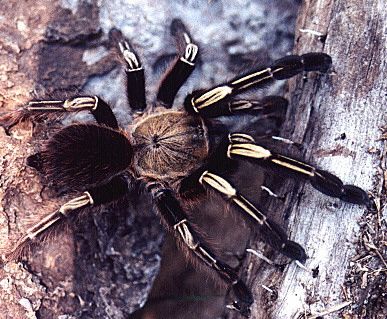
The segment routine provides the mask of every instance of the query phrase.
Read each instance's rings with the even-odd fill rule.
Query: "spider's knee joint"
[[[217,191],[224,195],[228,198],[233,198],[237,196],[237,192],[235,188],[227,181],[221,177],[212,173],[205,171],[201,176],[199,179],[200,184],[204,185],[206,184]]]
[[[187,43],[184,54],[180,59],[182,61],[192,66],[194,66],[198,53],[198,46],[192,43]]]
[[[59,210],[60,213],[65,216],[68,216],[69,213],[75,210],[89,205],[93,205],[94,201],[90,193],[88,192],[84,192],[84,194],[67,202],[60,207]]]
[[[126,41],[123,41],[119,42],[119,48],[127,65],[127,71],[132,72],[141,70],[142,68],[141,62],[136,54],[133,50],[131,50],[129,43]]]

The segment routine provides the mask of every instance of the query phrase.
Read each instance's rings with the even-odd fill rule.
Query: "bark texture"
[[[160,251],[163,235],[159,222],[155,219],[150,206],[140,200],[136,203],[111,206],[100,210],[92,209],[87,212],[78,227],[66,227],[34,250],[22,263],[10,262],[0,268],[0,318],[30,319],[39,318],[124,318],[144,304],[160,265]],[[8,112],[24,106],[31,99],[60,98],[72,96],[83,87],[90,77],[105,74],[120,65],[109,45],[108,37],[103,38],[98,18],[98,7],[87,1],[80,2],[75,11],[63,7],[63,3],[43,0],[32,3],[13,1],[1,2],[0,7],[2,18],[0,23],[1,81],[0,87],[1,105],[0,112]],[[44,177],[25,165],[27,155],[33,154],[62,123],[54,121],[44,121],[39,123],[20,124],[8,135],[0,128],[0,254],[4,253],[25,233],[29,226],[64,203],[66,199],[60,198],[45,187]],[[95,61],[95,51],[105,52]],[[77,195],[72,193],[67,199]]]
[[[385,242],[386,220],[386,151],[385,130],[387,122],[386,93],[386,55],[387,41],[386,33],[387,9],[385,1],[373,1],[341,0],[333,1],[304,1],[299,12],[296,30],[295,54],[311,51],[321,51],[332,55],[334,68],[332,73],[325,75],[308,75],[307,80],[299,76],[289,81],[288,96],[291,102],[287,120],[281,135],[303,145],[302,158],[337,175],[346,183],[360,186],[374,196],[377,207],[376,211],[369,211],[363,207],[344,203],[320,194],[308,184],[286,181],[279,194],[286,195],[285,204],[271,199],[270,210],[288,222],[288,232],[291,238],[304,246],[309,257],[305,270],[292,263],[282,273],[253,256],[246,261],[248,284],[253,287],[256,302],[253,307],[252,317],[277,319],[302,318],[386,318],[386,257]],[[241,318],[236,313],[229,318]]]

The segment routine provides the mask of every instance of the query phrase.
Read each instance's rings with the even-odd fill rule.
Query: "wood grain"
[[[373,195],[380,209],[375,213],[357,205],[347,204],[318,193],[308,184],[287,181],[278,192],[288,195],[285,204],[271,200],[270,209],[283,219],[288,216],[288,232],[292,238],[304,246],[309,257],[306,266],[310,271],[304,270],[292,263],[282,274],[253,256],[248,261],[248,282],[253,288],[256,301],[252,309],[252,318],[315,318],[326,313],[323,318],[386,318],[382,294],[385,287],[385,271],[375,276],[360,270],[356,271],[362,257],[368,260],[367,267],[385,268],[382,258],[376,251],[383,252],[383,234],[385,230],[386,196],[384,181],[386,165],[386,142],[382,140],[382,129],[387,123],[386,88],[386,20],[387,10],[385,1],[334,0],[303,1],[297,23],[295,53],[304,53],[312,51],[321,51],[332,55],[334,68],[328,75],[308,75],[306,80],[300,76],[289,81],[288,97],[291,101],[286,123],[282,132],[283,136],[303,145],[303,159],[339,176],[345,183],[360,186]],[[364,239],[369,234],[377,249],[371,250]],[[261,285],[269,286],[274,293],[264,290]],[[228,318],[240,318],[236,313]],[[364,282],[364,276],[368,278],[368,282]],[[317,36],[314,31],[322,35]]]

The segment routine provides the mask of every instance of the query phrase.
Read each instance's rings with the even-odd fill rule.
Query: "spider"
[[[194,199],[204,200],[206,195],[216,193],[258,227],[272,247],[291,259],[304,263],[307,257],[305,250],[297,243],[288,239],[285,231],[232,185],[225,176],[236,169],[237,161],[247,161],[286,174],[309,181],[314,188],[325,194],[353,204],[370,205],[370,199],[365,191],[353,185],[345,185],[337,176],[308,164],[277,153],[258,144],[254,138],[245,132],[230,132],[213,118],[244,114],[259,115],[272,113],[287,106],[287,102],[283,97],[269,96],[259,100],[237,98],[240,93],[267,85],[276,80],[286,79],[303,72],[317,71],[323,73],[327,72],[333,62],[328,54],[314,52],[301,55],[290,55],[275,61],[268,67],[257,69],[209,89],[196,90],[189,94],[180,108],[172,108],[176,94],[193,71],[198,58],[198,48],[182,21],[176,18],[171,25],[171,34],[176,40],[181,52],[161,80],[154,105],[146,106],[144,69],[137,54],[128,42],[121,38],[118,42],[126,68],[127,85],[126,90],[130,108],[137,114],[133,123],[125,128],[120,128],[110,106],[98,96],[77,96],[64,100],[49,101],[45,100],[29,102],[27,108],[16,113],[0,117],[0,124],[7,129],[23,120],[47,113],[58,114],[69,112],[90,111],[97,124],[73,124],[60,129],[42,147],[39,152],[28,157],[25,163],[46,176],[48,181],[64,192],[77,191],[81,194],[70,200],[32,226],[9,253],[9,259],[15,258],[27,247],[63,221],[78,214],[86,207],[102,205],[116,201],[142,186],[149,193],[162,223],[176,238],[180,245],[193,259],[215,271],[230,287],[234,294],[233,308],[248,316],[250,306],[254,301],[251,292],[232,267],[220,260],[200,233],[191,225],[186,213],[187,202]]]

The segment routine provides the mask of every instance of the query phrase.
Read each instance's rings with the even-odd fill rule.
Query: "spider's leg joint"
[[[75,198],[69,201],[62,205],[59,209],[59,211],[62,215],[67,216],[70,212],[75,210],[89,205],[93,205],[94,201],[89,192],[85,192],[82,196]]]
[[[258,145],[250,143],[246,143],[248,142],[234,144],[232,140],[232,142],[228,147],[227,154],[228,158],[232,159],[234,157],[246,157],[256,159],[269,159],[272,157],[272,153],[268,150]]]
[[[247,134],[243,133],[232,133],[228,135],[229,142],[232,143],[255,143],[255,141],[253,137]]]
[[[236,196],[237,194],[236,190],[232,186],[231,184],[224,179],[217,175],[211,173],[207,171],[206,171],[200,176],[199,181],[202,185],[206,184],[210,186],[228,198],[232,198]]]
[[[200,110],[217,103],[232,94],[233,90],[232,86],[224,85],[222,86],[218,86],[197,96],[192,98],[191,103],[192,103],[192,107],[196,108],[196,112],[200,111]]]
[[[127,71],[132,72],[142,70],[142,66],[140,61],[138,57],[134,51],[130,49],[130,46],[127,41],[122,41],[120,42],[119,43],[119,47],[124,59],[127,64]]]
[[[97,108],[99,100],[97,96],[94,96],[90,97],[86,96],[84,97],[77,97],[72,99],[68,99],[64,101],[63,105],[63,109],[67,111],[77,111],[85,109],[88,109],[94,112]]]
[[[197,57],[198,51],[198,46],[192,43],[188,43],[185,50],[184,56],[181,57],[180,60],[192,66],[196,65],[195,64],[195,61]]]

